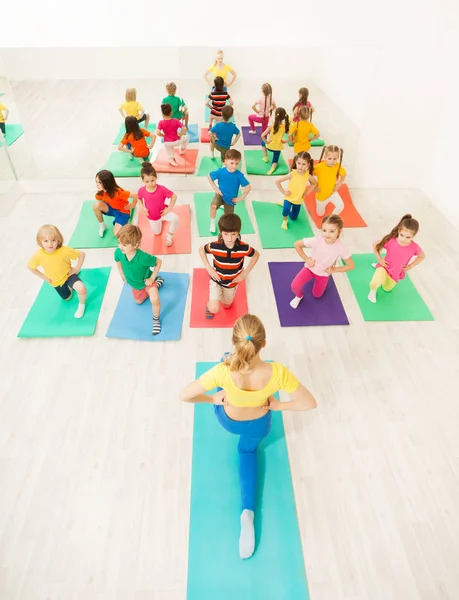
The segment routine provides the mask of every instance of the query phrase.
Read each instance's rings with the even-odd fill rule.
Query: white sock
[[[214,150],[211,150],[210,153],[211,158],[214,158]]]
[[[239,553],[241,559],[245,559],[250,558],[253,554],[255,547],[254,515],[253,511],[246,509],[244,509],[241,514],[240,520],[241,524],[241,530],[239,542]]]
[[[103,237],[105,232],[107,228],[107,227],[103,221],[99,226],[99,236],[102,237]]]
[[[216,222],[215,218],[211,218],[210,223],[210,232],[215,233],[216,231]]]
[[[74,315],[74,317],[78,319],[83,317],[85,310],[85,304],[79,303],[78,306],[78,308]]]
[[[303,298],[301,297],[296,297],[296,296],[291,300],[290,305],[291,307],[295,309],[297,308]]]
[[[173,235],[169,233],[166,236],[166,246],[169,247],[173,244]]]
[[[378,263],[373,263],[370,265],[374,268],[377,268],[378,267]]]
[[[376,290],[370,290],[369,294],[368,295],[368,300],[372,301],[370,302],[376,303]]]

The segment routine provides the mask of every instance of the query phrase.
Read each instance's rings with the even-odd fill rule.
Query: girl
[[[220,77],[223,79],[225,86],[229,87],[233,85],[236,79],[237,75],[233,68],[227,64],[224,63],[224,54],[222,50],[218,50],[216,56],[214,63],[208,68],[204,74],[204,79],[210,88],[211,84],[208,78],[208,74],[211,73],[213,78]],[[231,75],[231,79],[232,80],[228,81],[228,77],[229,73]]]
[[[224,81],[222,77],[216,77],[214,81],[215,86],[209,95],[205,103],[205,105],[209,107],[210,111],[209,118],[209,130],[212,126],[213,121],[218,122],[222,120],[222,110],[228,101],[229,106],[233,106],[233,101],[224,87]]]
[[[249,115],[248,119],[250,126],[249,134],[257,134],[255,123],[262,123],[261,131],[263,132],[268,126],[269,122],[269,118],[272,112],[276,108],[276,104],[272,96],[272,86],[268,83],[264,83],[261,88],[262,95],[253,105],[251,109],[257,113]]]
[[[308,152],[311,146],[311,142],[319,137],[319,132],[310,120],[312,114],[310,108],[303,106],[298,111],[298,120],[293,123],[288,136],[289,142],[293,144],[295,154],[301,152]]]
[[[261,359],[260,352],[266,345],[266,335],[264,326],[258,317],[247,314],[240,317],[233,326],[232,339],[235,353],[226,355],[225,359],[183,389],[180,396],[184,402],[214,404],[214,411],[219,424],[230,433],[240,436],[238,445],[239,463],[239,477],[241,492],[241,531],[239,541],[239,552],[241,560],[252,556],[255,546],[254,515],[256,508],[256,496],[258,472],[257,448],[271,430],[271,411],[304,411],[316,408],[317,404],[315,398],[285,366],[276,362],[267,362]],[[273,395],[280,390],[285,390],[290,396],[290,402],[279,402]],[[211,397],[204,393],[216,387],[219,391]],[[218,502],[218,490],[215,490],[214,502]]]
[[[93,210],[99,224],[99,236],[103,238],[107,227],[102,216],[106,215],[114,218],[114,231],[115,237],[120,228],[128,223],[130,219],[130,212],[136,205],[137,201],[136,194],[122,189],[117,183],[112,173],[107,170],[102,170],[97,173],[95,178],[96,186],[98,191],[95,195],[96,201],[93,206]],[[129,198],[133,198],[133,202],[129,204]]]
[[[342,166],[343,150],[337,146],[330,145],[324,147],[320,156],[319,163],[315,165],[313,173],[317,180],[316,195],[316,211],[318,216],[324,216],[327,204],[332,203],[335,207],[333,214],[340,214],[344,208],[344,204],[338,192],[339,189],[344,182],[346,175],[346,171]],[[323,157],[325,157],[325,161],[321,162]],[[313,191],[312,188],[307,195]]]
[[[419,245],[412,240],[419,230],[419,222],[413,218],[411,214],[405,214],[398,224],[393,228],[391,232],[373,245],[374,252],[379,263],[373,265],[376,269],[375,273],[370,283],[370,290],[368,298],[371,302],[376,303],[376,292],[381,285],[384,291],[389,292],[393,289],[398,281],[405,278],[405,273],[424,260],[425,254]],[[380,253],[384,248],[386,252],[384,259]],[[409,263],[415,255],[416,259]]]
[[[6,135],[6,119],[7,121],[9,115],[9,111],[7,107],[4,104],[0,103],[0,130],[2,131],[3,135]]]
[[[309,280],[314,279],[312,294],[317,299],[324,295],[331,273],[344,272],[354,269],[354,263],[351,255],[344,246],[339,238],[344,225],[342,219],[337,215],[329,215],[323,219],[321,229],[322,235],[311,238],[306,238],[296,241],[294,245],[296,251],[305,262],[304,266],[292,281],[291,288],[295,296],[290,303],[291,308],[296,309],[303,298],[302,289]],[[311,257],[307,256],[303,250],[306,246],[312,248]],[[342,259],[346,265],[338,267],[334,266],[338,258]]]
[[[305,87],[300,88],[298,93],[299,97],[298,101],[294,105],[292,109],[293,111],[293,121],[295,122],[299,121],[298,114],[299,109],[303,106],[310,108],[313,113],[315,110],[314,108],[308,100],[309,94],[309,90]]]
[[[28,269],[35,275],[52,285],[56,291],[63,300],[71,300],[73,288],[77,293],[79,304],[74,316],[78,319],[84,316],[87,292],[85,287],[78,275],[84,262],[85,256],[84,252],[64,246],[63,236],[57,227],[48,224],[42,226],[38,231],[36,239],[40,249],[32,256],[27,265]],[[77,260],[77,264],[73,268],[70,260]],[[41,271],[36,267],[42,267]]]
[[[137,120],[138,123],[145,121],[145,127],[148,127],[150,120],[150,115],[145,113],[143,108],[140,103],[136,99],[136,88],[127,88],[125,95],[125,100],[120,106],[119,111],[123,118],[127,116],[134,116]]]
[[[201,259],[210,277],[209,296],[209,301],[206,307],[206,318],[211,319],[220,309],[220,302],[226,308],[230,308],[234,300],[238,284],[246,278],[259,259],[259,252],[246,243],[240,241],[240,233],[242,226],[240,217],[233,213],[227,213],[220,218],[218,225],[220,233],[217,242],[210,242],[199,249]],[[250,257],[251,261],[247,269],[243,269],[245,257]],[[210,266],[207,255],[213,255],[213,267]]]
[[[275,115],[273,125],[266,128],[261,135],[262,143],[262,148],[264,156],[262,160],[267,163],[268,161],[267,149],[273,153],[272,165],[266,175],[272,175],[277,168],[283,145],[288,142],[282,138],[284,138],[284,134],[289,132],[289,118],[284,108],[278,107],[275,111]],[[269,143],[267,139],[269,135]]]
[[[186,133],[187,129],[179,119],[172,118],[172,109],[171,105],[166,103],[161,105],[161,110],[163,119],[158,123],[157,131],[157,135],[164,138],[164,145],[169,157],[169,161],[172,166],[179,166],[175,159],[174,148],[180,145],[179,154],[183,155],[189,142],[190,138]]]
[[[315,188],[316,184],[316,180],[312,175],[314,166],[313,161],[309,153],[305,152],[300,152],[294,157],[291,170],[289,174],[276,180],[277,187],[284,196],[282,216],[283,214],[283,222],[281,226],[284,230],[288,230],[288,220],[289,216],[294,222],[298,218],[306,189],[309,183]],[[283,189],[282,182],[289,181],[287,190]]]
[[[143,164],[141,171],[141,178],[145,185],[140,188],[137,195],[141,201],[141,205],[145,212],[149,220],[150,226],[154,235],[161,235],[162,227],[164,221],[169,221],[169,229],[166,238],[166,246],[171,246],[173,242],[173,236],[179,224],[179,218],[172,210],[176,203],[177,197],[174,193],[165,187],[157,184],[157,172],[151,164],[147,162]],[[169,206],[166,205],[166,199],[170,199]]]
[[[118,147],[120,151],[130,154],[130,158],[136,157],[142,162],[149,159],[150,150],[154,145],[156,138],[155,134],[139,127],[136,116],[127,116],[125,119],[125,123],[126,133]],[[146,137],[151,137],[151,142],[147,146]]]

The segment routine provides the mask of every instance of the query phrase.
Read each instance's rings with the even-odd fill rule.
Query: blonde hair
[[[64,239],[62,234],[59,229],[55,226],[50,224],[45,224],[38,230],[36,238],[37,244],[42,247],[42,242],[44,238],[48,236],[52,236],[56,239],[58,243],[57,245],[57,249],[63,246]]]
[[[222,54],[223,57],[224,55],[224,54],[223,50],[217,50],[216,55],[216,57],[214,61],[214,65],[218,64],[217,63],[217,55]]]
[[[139,227],[131,224],[124,225],[126,226],[121,227],[116,236],[119,242],[124,245],[131,245],[137,248],[140,244],[142,237],[142,233]]]
[[[166,90],[168,93],[168,94],[172,96],[175,95],[175,94],[177,90],[177,85],[173,82],[168,82],[166,85]]]
[[[134,88],[127,88],[126,90],[125,99],[127,102],[132,101],[136,101],[136,89]]]
[[[249,365],[258,354],[264,346],[266,339],[266,332],[263,324],[257,316],[249,314],[245,314],[238,319],[233,327],[232,342],[235,348],[235,352],[225,360],[225,364],[229,367],[230,371],[242,372],[248,369]]]

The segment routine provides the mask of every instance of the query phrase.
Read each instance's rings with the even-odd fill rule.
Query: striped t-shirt
[[[230,95],[225,91],[218,92],[212,91],[208,96],[211,101],[212,105],[211,114],[218,117],[222,116],[221,110],[226,104],[227,100],[230,99]]]
[[[232,249],[227,248],[224,243],[214,242],[207,243],[204,247],[205,253],[213,255],[213,267],[219,275],[221,280],[216,283],[226,288],[232,288],[238,285],[233,280],[243,272],[244,258],[253,256],[256,250],[248,244],[238,240]]]

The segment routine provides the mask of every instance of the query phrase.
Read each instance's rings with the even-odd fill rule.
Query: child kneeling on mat
[[[211,319],[220,309],[220,302],[226,308],[230,308],[234,300],[238,284],[246,278],[259,259],[259,252],[246,243],[240,240],[240,233],[242,226],[241,220],[238,215],[230,213],[221,217],[218,223],[220,233],[217,242],[209,242],[198,250],[203,263],[210,277],[209,290],[209,301],[206,307],[206,318]],[[247,256],[251,258],[249,266],[244,270],[244,260]],[[213,255],[213,267],[210,266],[207,255]]]
[[[190,138],[187,134],[187,128],[178,119],[172,118],[172,106],[166,103],[161,105],[161,110],[163,119],[158,123],[157,131],[157,135],[164,138],[164,145],[169,157],[169,161],[172,166],[179,166],[175,159],[174,148],[180,145],[179,154],[183,155],[189,142]]]
[[[272,164],[270,169],[268,170],[267,175],[272,175],[277,168],[283,148],[287,142],[284,138],[284,134],[289,132],[290,123],[289,122],[289,117],[284,108],[280,107],[275,109],[273,125],[268,126],[261,134],[263,157],[262,159],[265,163],[269,161],[267,150],[269,150],[272,154]]]
[[[291,288],[295,296],[290,303],[291,308],[296,309],[303,298],[302,290],[305,284],[312,279],[314,280],[312,294],[314,298],[320,298],[324,294],[329,280],[329,276],[333,273],[351,271],[355,266],[352,257],[339,238],[344,225],[342,219],[336,215],[329,215],[323,219],[321,227],[321,235],[311,238],[306,238],[296,241],[294,245],[296,251],[305,262],[304,266],[292,281]],[[346,265],[338,267],[334,266],[338,258],[342,259]],[[303,248],[312,248],[311,258],[304,253]]]
[[[6,135],[6,119],[7,121],[9,115],[9,111],[7,107],[4,104],[0,103],[0,130],[2,131],[3,135]]]
[[[95,195],[96,201],[93,206],[93,210],[99,224],[99,236],[103,238],[107,227],[104,221],[104,216],[114,217],[113,228],[115,236],[120,228],[128,223],[130,219],[130,212],[136,205],[137,201],[136,194],[122,189],[117,183],[112,172],[106,170],[102,170],[97,173],[95,178],[96,186],[98,191]],[[129,198],[133,199],[133,203],[129,203]]]
[[[417,265],[424,260],[425,254],[419,245],[412,240],[419,230],[419,222],[413,218],[411,214],[405,214],[398,224],[393,228],[391,232],[373,245],[374,252],[379,262],[372,265],[377,269],[370,283],[370,290],[368,298],[371,302],[376,303],[376,293],[380,286],[385,292],[389,292],[396,286],[397,282],[405,278],[405,273]],[[381,255],[383,248],[386,252],[384,259]],[[413,257],[417,257],[411,262],[410,262]]]
[[[343,150],[337,146],[333,145],[329,145],[324,147],[320,156],[319,163],[315,165],[313,173],[317,180],[316,195],[316,211],[318,216],[324,216],[326,207],[330,203],[336,206],[332,214],[339,214],[344,210],[344,205],[343,201],[338,193],[339,189],[344,182],[346,175],[346,171],[342,166]],[[321,158],[326,158],[323,162]],[[308,194],[314,190],[310,190]]]
[[[136,88],[127,88],[125,96],[125,101],[119,106],[119,111],[123,118],[130,116],[135,117],[138,123],[145,121],[145,127],[148,127],[150,120],[150,115],[146,113],[141,105],[137,100],[136,95]]]
[[[215,194],[210,207],[210,233],[216,233],[216,214],[217,210],[220,206],[224,206],[224,214],[234,213],[234,208],[236,203],[244,201],[250,191],[251,187],[249,182],[243,174],[238,170],[238,166],[241,160],[241,154],[238,150],[230,149],[226,153],[223,167],[209,174],[208,180]],[[243,187],[242,197],[238,197],[239,187]],[[218,181],[218,186],[213,182]]]
[[[153,148],[156,138],[155,134],[139,127],[136,116],[128,116],[125,120],[126,133],[119,145],[117,150],[128,153],[130,159],[137,158],[141,163],[149,159],[151,149]],[[151,142],[147,144],[146,137],[151,137]]]
[[[84,316],[87,293],[85,286],[78,275],[80,271],[86,255],[80,250],[70,248],[63,245],[63,236],[57,227],[48,224],[42,226],[38,231],[36,239],[40,249],[32,256],[27,265],[28,269],[34,274],[53,286],[56,291],[63,300],[71,300],[73,288],[77,293],[79,304],[74,316],[79,319]],[[77,264],[73,268],[70,260],[77,260]],[[37,267],[42,267],[42,273]]]
[[[169,104],[172,109],[172,118],[182,121],[184,125],[188,128],[189,114],[188,109],[185,102],[183,98],[176,96],[177,87],[174,82],[170,82],[166,84],[166,89],[168,96],[162,99],[162,104]]]
[[[160,302],[158,290],[164,283],[164,279],[157,276],[162,264],[160,259],[139,249],[142,236],[140,228],[129,223],[121,228],[117,234],[118,246],[114,254],[114,258],[123,281],[131,286],[134,299],[137,304],[143,304],[147,298],[151,300],[153,315],[152,335],[157,335],[161,332],[160,311]]]
[[[142,201],[140,205],[146,214],[152,231],[154,235],[161,235],[162,227],[164,221],[169,221],[169,229],[166,238],[166,246],[170,247],[173,242],[173,236],[179,224],[179,217],[172,210],[176,203],[177,197],[173,192],[164,186],[157,184],[157,172],[151,164],[147,162],[143,164],[141,171],[141,178],[145,185],[138,190],[138,199]],[[166,199],[170,199],[169,205],[166,205]]]
[[[235,124],[229,122],[232,116],[234,111],[232,106],[224,106],[222,110],[222,115],[223,121],[217,123],[209,130],[211,158],[214,158],[214,151],[215,149],[220,152],[222,164],[224,162],[227,151],[237,143],[241,135],[240,131]]]

